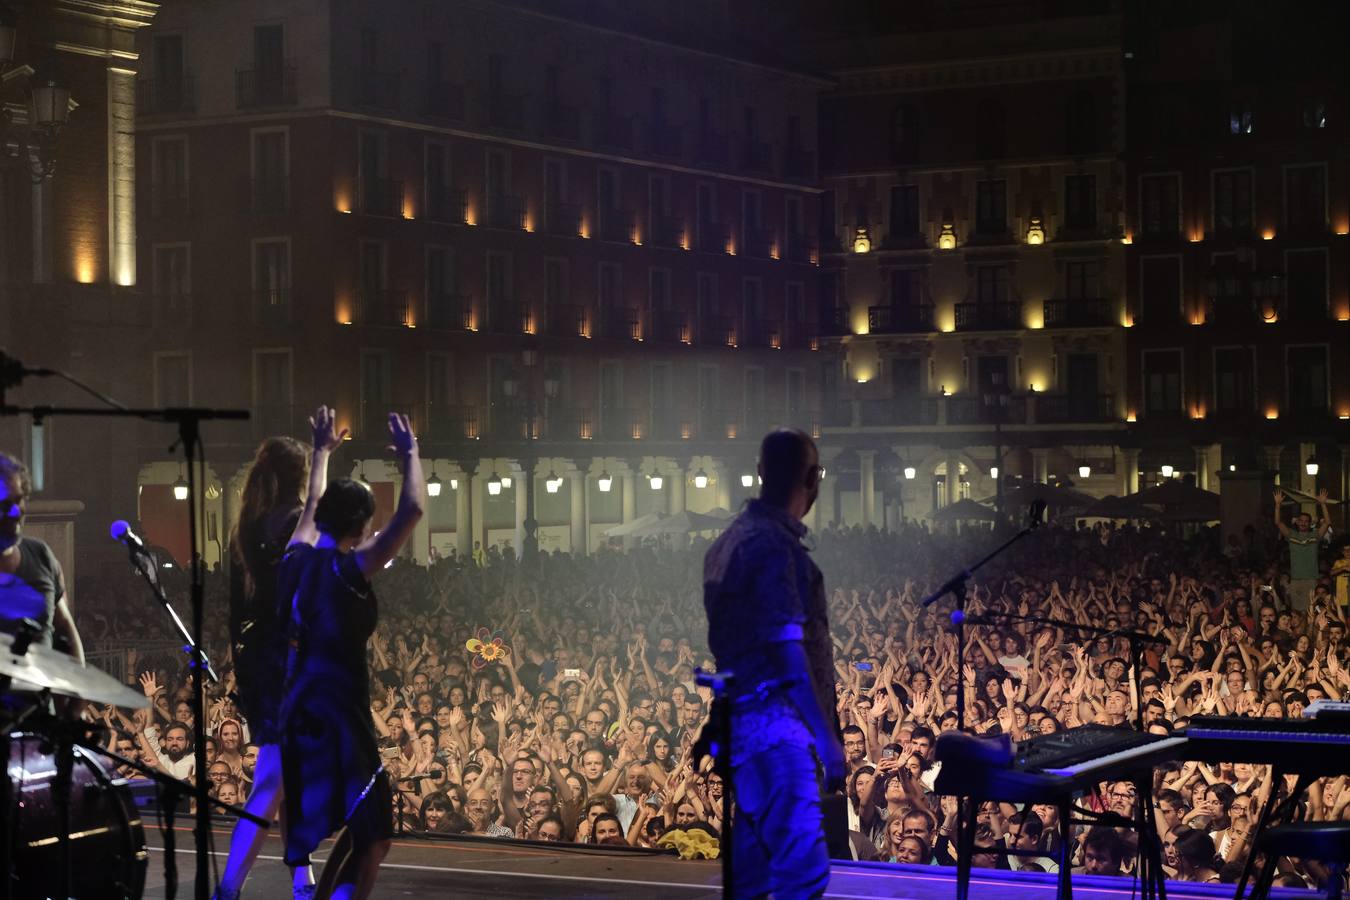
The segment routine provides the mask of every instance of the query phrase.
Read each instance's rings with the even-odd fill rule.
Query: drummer
[[[14,633],[22,620],[32,620],[39,630],[34,642],[49,646],[56,646],[84,664],[83,646],[65,595],[65,584],[61,567],[52,549],[40,539],[22,536],[22,526],[31,489],[31,480],[26,466],[13,456],[0,452],[0,631]]]

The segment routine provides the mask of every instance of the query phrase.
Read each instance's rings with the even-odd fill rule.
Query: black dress
[[[291,639],[286,690],[281,710],[282,760],[287,819],[286,862],[301,865],[323,840],[345,825],[359,845],[392,837],[392,795],[380,758],[371,713],[366,647],[377,621],[377,601],[353,554],[300,544],[288,551],[279,566],[278,591],[292,599]]]
[[[261,525],[261,533],[246,540],[241,537],[242,565],[231,566],[230,623],[237,690],[235,699],[248,726],[251,741],[260,745],[278,744],[280,739],[278,723],[286,667],[288,607],[278,602],[277,567],[302,512],[296,508],[289,515]],[[246,582],[244,568],[252,578],[252,592]]]

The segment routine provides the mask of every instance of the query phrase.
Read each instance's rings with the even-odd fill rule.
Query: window
[[[921,272],[917,267],[908,269],[895,269],[890,272],[890,298],[892,306],[901,307],[913,307],[923,304]]]
[[[763,242],[762,223],[762,197],[758,190],[742,190],[742,241],[748,252],[762,251],[767,252],[767,247],[760,247]]]
[[[255,431],[262,434],[290,433],[294,426],[293,408],[292,353],[287,349],[264,349],[255,351],[253,355],[253,410]]]
[[[974,267],[975,283],[975,301],[980,304],[999,304],[1008,302],[1010,296],[1011,274],[1010,267],[1005,265],[982,265]]]
[[[154,55],[155,73],[161,84],[181,84],[185,73],[183,37],[178,34],[165,34],[154,37]]]
[[[429,41],[426,46],[425,63],[427,85],[441,85],[445,79],[445,45],[438,41]]]
[[[451,249],[441,246],[426,247],[426,298],[429,323],[432,327],[444,327],[457,328],[467,326],[465,315],[468,311],[460,309],[455,293],[453,258]]]
[[[605,414],[616,415],[622,406],[623,401],[621,365],[617,361],[605,360],[600,363],[599,370],[599,401],[602,417],[602,428],[606,426],[603,421]]]
[[[1250,231],[1252,227],[1252,171],[1244,170],[1217,170],[1213,175],[1213,221],[1216,232],[1223,234],[1242,234]]]
[[[1099,147],[1097,106],[1095,97],[1090,91],[1078,91],[1069,99],[1066,111],[1066,143],[1069,154],[1080,155],[1096,152]]]
[[[665,227],[664,221],[671,216],[671,207],[670,179],[663,175],[651,175],[649,179],[649,232],[655,235]],[[673,238],[673,233],[667,237]]]
[[[909,104],[899,104],[892,113],[892,124],[891,145],[893,160],[898,163],[916,162],[918,154],[918,126],[916,108]]]
[[[1072,260],[1066,262],[1064,267],[1065,279],[1065,299],[1074,300],[1094,300],[1102,298],[1101,283],[1102,262],[1094,260]]]
[[[828,247],[838,247],[839,242],[836,205],[836,196],[834,190],[826,190],[820,194],[820,223],[822,238]]]
[[[889,218],[891,236],[895,238],[910,238],[920,235],[919,200],[919,185],[893,185],[890,189]]]
[[[260,321],[286,321],[291,307],[290,285],[290,239],[256,239],[253,244],[253,264],[252,279],[254,310]]]
[[[1180,258],[1173,256],[1141,257],[1140,293],[1143,319],[1153,324],[1175,322],[1180,318],[1182,301],[1181,286],[1182,271]]]
[[[1326,173],[1324,164],[1287,166],[1284,171],[1285,179],[1285,224],[1290,227],[1321,231],[1326,225]]]
[[[1141,199],[1140,206],[1140,227],[1143,235],[1153,237],[1175,236],[1180,231],[1180,176],[1175,174],[1141,175],[1140,184]]]
[[[598,301],[602,318],[607,316],[618,308],[621,298],[620,290],[621,278],[621,267],[615,264],[601,263],[599,269],[599,288]]]
[[[794,236],[801,238],[805,234],[802,198],[794,194],[789,194],[785,199],[785,230],[790,239]]]
[[[1095,182],[1095,174],[1073,174],[1065,178],[1065,223],[1067,228],[1077,230],[1092,230],[1097,228],[1097,212]]]
[[[187,298],[191,293],[190,262],[190,244],[185,243],[155,245],[153,253],[153,281],[155,294],[162,298]]]
[[[718,365],[699,364],[697,375],[697,398],[699,410],[703,412],[711,412],[717,409],[719,402],[720,373]]]
[[[1324,99],[1320,97],[1315,97],[1304,100],[1302,114],[1302,123],[1305,128],[1314,129],[1324,129],[1327,124],[1326,105]]]
[[[1252,350],[1246,348],[1215,348],[1214,353],[1214,405],[1219,414],[1239,414],[1252,412],[1255,382]]]
[[[275,97],[280,98],[282,77],[285,67],[285,51],[284,28],[281,24],[256,25],[253,30],[254,43],[254,65],[260,94],[264,93],[268,86],[275,90]]]
[[[1287,309],[1292,319],[1308,322],[1325,320],[1329,308],[1328,287],[1328,261],[1326,248],[1286,250],[1285,260]]]
[[[439,141],[427,141],[424,150],[424,178],[426,215],[433,222],[462,222],[464,217],[464,206],[462,201],[452,197],[451,182],[451,152],[448,145]]]
[[[649,273],[649,310],[653,317],[667,311],[671,308],[671,270],[664,268],[650,268]]]
[[[1228,120],[1228,130],[1231,135],[1250,135],[1253,130],[1253,116],[1250,101],[1240,100],[1233,102],[1230,106]]]
[[[787,420],[798,427],[803,427],[804,423],[799,421],[800,413],[805,410],[805,370],[797,368],[790,368],[785,371],[785,408],[787,412]]]
[[[785,318],[788,323],[803,323],[806,318],[805,293],[804,285],[800,282],[788,282],[785,289]]]
[[[152,142],[152,190],[154,213],[158,216],[186,216],[189,212],[188,138],[181,136],[155,137]]]
[[[1288,385],[1290,408],[1297,413],[1322,413],[1328,408],[1328,373],[1327,350],[1326,346],[1290,346],[1287,351]]]
[[[1006,188],[1006,181],[1000,179],[977,182],[976,230],[980,235],[1001,235],[1007,233]]]
[[[157,407],[187,407],[192,405],[192,357],[190,352],[156,352],[153,358],[154,390],[154,402]]]
[[[512,299],[511,258],[506,254],[491,252],[486,256],[486,294],[487,312],[490,325],[496,330],[518,331],[519,322],[513,318]]]
[[[1144,351],[1143,356],[1145,408],[1149,414],[1180,414],[1182,407],[1182,350],[1163,350],[1159,351]]]
[[[545,299],[546,309],[551,311],[556,310],[569,303],[567,261],[562,259],[550,258],[545,261]]]
[[[395,212],[395,199],[392,184],[388,178],[388,147],[387,134],[377,131],[363,130],[360,134],[358,145],[359,157],[359,197],[362,211],[370,214],[391,215]]]
[[[747,334],[765,330],[765,324],[762,281],[756,277],[742,278],[742,329]]]
[[[649,370],[649,400],[653,413],[653,424],[658,436],[673,436],[674,427],[674,406],[672,366],[668,362],[651,363]]]
[[[554,233],[562,233],[575,232],[579,224],[572,215],[572,222],[564,217],[563,207],[566,202],[566,171],[564,163],[557,159],[546,159],[544,165],[544,192],[545,227]]]
[[[766,424],[764,369],[757,366],[752,366],[745,369],[743,396],[743,412],[748,423],[753,422],[762,427]]]
[[[378,34],[375,28],[367,26],[359,29],[359,66],[363,69],[373,69],[376,65],[378,57]]]
[[[378,438],[385,430],[391,395],[390,359],[385,351],[365,350],[360,353],[360,376],[361,424],[362,434],[368,438]]]
[[[427,370],[426,395],[428,410],[428,418],[434,421],[434,411],[447,410],[454,405],[456,394],[454,388],[454,372],[452,358],[446,353],[429,353],[427,357]]]
[[[699,273],[697,277],[697,311],[701,323],[708,323],[717,316],[718,306],[718,283],[717,276],[709,273]]]
[[[283,128],[254,129],[251,134],[252,207],[255,212],[273,212],[285,210],[289,205],[289,129]]]

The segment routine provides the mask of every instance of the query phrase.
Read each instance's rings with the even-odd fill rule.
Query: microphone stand
[[[1143,716],[1142,679],[1143,647],[1149,644],[1165,646],[1169,643],[1167,639],[1130,629],[1117,628],[1113,629],[1077,623],[1053,618],[1009,613],[990,612],[968,619],[973,624],[995,624],[1001,622],[1015,622],[1046,625],[1089,635],[1096,638],[1109,637],[1125,638],[1129,643],[1133,685],[1136,699],[1135,728],[1142,733],[1144,729]]]
[[[183,650],[195,661],[199,656],[205,672],[213,683],[219,682],[219,676],[215,671],[204,649],[199,651],[197,643],[166,595],[158,579],[158,573],[154,567],[154,559],[147,551],[128,544],[128,552],[130,561],[167,613],[184,645]]]
[[[982,558],[951,577],[923,600],[921,606],[927,608],[950,593],[957,604],[949,617],[956,628],[957,654],[956,676],[957,732],[964,732],[966,705],[964,676],[966,635],[965,630],[969,580],[975,572],[1037,530],[1043,522],[1046,502],[1037,500],[1031,504],[1026,525],[1009,539]],[[961,797],[958,805],[957,828],[958,866],[960,852],[967,847],[966,830],[974,825],[967,822],[966,801],[969,797]],[[968,882],[963,883],[958,878],[958,900],[968,900]]]
[[[187,511],[191,556],[189,567],[191,588],[192,632],[197,639],[188,643],[192,654],[192,702],[194,709],[194,750],[196,815],[195,822],[196,858],[195,900],[209,900],[211,889],[211,857],[208,843],[211,825],[205,742],[205,680],[210,670],[201,646],[204,628],[204,582],[202,554],[199,549],[198,514],[202,503],[196,464],[206,466],[200,438],[200,423],[207,420],[248,420],[251,414],[244,410],[197,408],[54,407],[49,405],[13,406],[4,401],[6,388],[17,386],[24,375],[55,375],[70,378],[55,370],[26,368],[0,351],[0,417],[30,414],[36,424],[51,416],[69,416],[111,418],[131,418],[176,424],[179,438],[169,450],[181,447],[186,462],[189,496]]]

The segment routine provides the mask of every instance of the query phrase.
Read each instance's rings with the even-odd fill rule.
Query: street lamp
[[[180,474],[172,486],[173,497],[177,501],[187,501],[189,494],[189,485],[184,479],[180,468]]]
[[[658,472],[654,472],[649,478],[649,483],[652,490],[661,490],[663,486],[663,476]]]
[[[606,471],[602,471],[597,480],[597,486],[599,491],[605,493],[611,492],[612,484],[612,476]]]
[[[555,472],[551,470],[545,482],[545,486],[548,493],[552,494],[556,494],[560,488],[563,480]]]
[[[487,483],[488,491],[490,496],[496,496],[500,495],[503,485],[503,481],[494,470]]]
[[[996,465],[990,467],[989,473],[990,479],[998,479],[999,475],[999,467]]]
[[[1083,463],[1078,466],[1078,474],[1080,479],[1088,479],[1091,475],[1091,466],[1086,463]]]
[[[440,496],[442,488],[442,481],[435,475],[433,462],[431,475],[426,482],[426,487],[428,496],[434,498]]]
[[[1173,466],[1169,464],[1163,464],[1160,468],[1160,473],[1162,477],[1168,479],[1172,478],[1175,470]]]
[[[741,483],[743,487],[748,489],[753,487],[755,482],[755,476],[752,474],[746,473],[741,475]]]
[[[707,473],[701,468],[695,475],[693,480],[696,488],[701,490],[707,487],[709,480]]]
[[[903,472],[905,480],[911,480],[915,479],[917,473],[915,467],[911,466],[905,466]]]
[[[1316,476],[1319,472],[1320,467],[1315,455],[1311,455],[1305,462],[1305,471],[1308,476]]]

